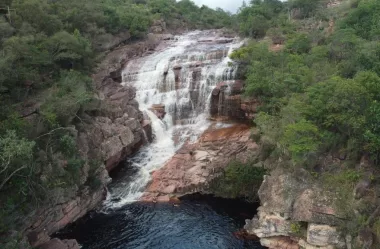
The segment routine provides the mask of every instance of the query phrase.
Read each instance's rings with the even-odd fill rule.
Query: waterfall
[[[142,57],[129,61],[122,73],[124,85],[133,85],[136,89],[136,99],[142,112],[151,120],[153,132],[155,138],[152,144],[143,149],[129,161],[138,170],[131,181],[123,182],[112,188],[105,203],[106,208],[117,208],[139,199],[150,179],[150,174],[159,168],[174,155],[175,151],[186,141],[194,141],[209,125],[208,117],[211,92],[217,84],[221,82],[232,83],[235,78],[237,67],[228,57],[231,52],[242,45],[242,40],[223,37],[220,31],[197,31],[188,33],[166,42],[160,50]],[[165,116],[159,118],[153,110],[157,106],[165,110]]]

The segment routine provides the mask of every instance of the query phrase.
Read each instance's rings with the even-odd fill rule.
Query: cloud
[[[206,5],[212,8],[218,8],[218,7],[231,12],[234,13],[236,12],[239,7],[241,7],[243,0],[194,0],[194,2],[198,5]]]

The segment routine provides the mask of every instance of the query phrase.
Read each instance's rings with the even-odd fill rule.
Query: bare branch
[[[53,134],[55,131],[60,130],[69,130],[73,128],[65,127],[60,127],[55,129],[54,129],[50,131],[47,133],[41,135],[36,138],[36,139],[40,139],[39,138]]]
[[[0,188],[0,192],[4,186],[15,174],[23,169],[24,169],[28,166],[26,166],[25,165],[17,169],[12,173],[1,183]]]
[[[7,161],[5,165],[4,163],[4,166],[2,164],[2,167],[4,167],[0,172],[0,174],[1,174],[7,170],[10,164],[10,155]]]

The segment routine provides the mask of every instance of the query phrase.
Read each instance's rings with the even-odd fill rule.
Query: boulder
[[[342,238],[341,233],[337,231],[337,228],[332,226],[317,224],[310,223],[308,226],[307,231],[307,242],[312,245],[321,247],[324,246],[334,246],[337,248],[345,248],[346,244],[344,238]]]
[[[166,114],[165,109],[165,105],[159,104],[155,104],[151,106],[152,107],[148,109],[153,112],[159,119],[163,119],[164,118]]]
[[[261,238],[266,238],[282,236],[288,236],[292,233],[291,230],[291,226],[292,222],[279,214],[280,213],[268,213],[260,209],[258,214],[258,218],[255,218],[251,220],[247,220],[244,228],[246,229],[248,233],[256,235]]]
[[[292,240],[288,237],[278,236],[279,237],[265,238],[260,240],[262,246],[269,247],[267,248],[274,249],[300,249],[300,247],[297,242]]]
[[[80,249],[80,247],[76,240],[60,240],[56,238],[55,238],[43,244],[38,247],[40,249]]]

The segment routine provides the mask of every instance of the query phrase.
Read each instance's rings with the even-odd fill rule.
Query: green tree
[[[320,0],[291,0],[289,1],[290,5],[290,8],[295,9],[299,9],[301,10],[301,14],[300,17],[303,18],[309,17],[312,16],[321,4],[322,1]]]
[[[15,18],[20,26],[22,22],[26,22],[30,24],[37,30],[46,34],[47,35],[51,35],[58,31],[59,31],[63,28],[63,24],[58,16],[54,15],[52,12],[51,7],[46,0],[18,0],[13,2],[12,7],[17,9],[16,16]]]
[[[31,160],[33,157],[33,149],[36,144],[32,141],[28,141],[23,138],[19,138],[14,131],[9,130],[4,136],[0,137],[0,191],[2,191],[6,186],[13,178],[20,177],[22,171],[28,174],[32,174],[33,172],[31,166]]]
[[[307,116],[319,125],[332,131],[338,132],[346,136],[357,136],[363,132],[363,127],[365,123],[365,114],[370,102],[370,95],[364,86],[353,80],[341,79],[343,78],[335,77],[323,82],[319,83],[309,88],[307,92],[307,99],[308,107]]]
[[[54,35],[48,39],[44,45],[48,50],[53,62],[57,64],[60,68],[67,69],[72,69],[89,70],[92,68],[93,58],[93,54],[90,42],[85,38],[81,36],[78,30],[76,30],[73,35],[65,31],[59,32]]]
[[[83,105],[88,102],[92,99],[91,86],[91,82],[92,82],[90,78],[78,72],[74,71],[61,71],[61,75],[60,79],[56,85],[52,88],[49,96],[45,100],[45,101],[41,107],[41,112],[50,125],[54,126],[58,124],[65,126],[71,123],[72,120],[76,117],[78,112]]]
[[[305,158],[312,153],[316,153],[318,149],[320,144],[320,140],[318,127],[313,124],[309,121],[303,119],[293,124],[287,125],[284,130],[284,134],[281,139],[281,143],[290,153],[295,161],[298,161]]]
[[[371,105],[368,112],[367,119],[367,125],[366,130],[364,134],[364,138],[366,142],[365,147],[366,150],[369,151],[376,164],[380,164],[380,108],[380,104],[378,101],[374,101]]]
[[[294,37],[286,42],[286,48],[289,52],[298,54],[307,53],[311,50],[312,46],[311,45],[311,41],[307,34],[299,34]]]

